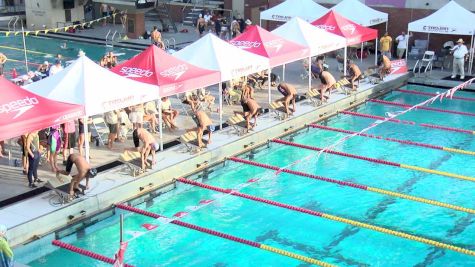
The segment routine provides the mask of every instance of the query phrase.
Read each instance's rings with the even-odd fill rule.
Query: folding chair
[[[99,142],[103,145],[106,143],[103,141],[108,139],[109,130],[103,118],[101,117],[94,117],[92,120],[92,125],[94,130],[96,131]]]
[[[240,136],[248,132],[247,125],[247,123],[244,117],[240,114],[235,114],[235,115],[229,118],[227,122],[237,133],[239,137]]]

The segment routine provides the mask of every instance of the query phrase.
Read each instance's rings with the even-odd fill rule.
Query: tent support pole
[[[308,61],[308,90],[311,90],[312,77],[311,68],[312,63],[311,60],[311,56],[309,56]]]
[[[361,43],[360,60],[361,64],[363,61],[363,54],[364,46],[364,42]]]
[[[375,40],[375,65],[377,65],[378,57],[378,36]]]
[[[474,37],[472,34],[471,41],[470,51],[469,58],[469,69],[468,71],[470,76],[472,74],[473,60],[474,54],[474,50],[473,45],[474,47]]]
[[[24,54],[25,64],[26,72],[29,72],[28,61],[27,53],[26,48],[25,31],[24,32],[23,20],[21,20],[22,36],[23,46]]]
[[[347,46],[345,46],[344,49],[344,56],[343,71],[344,76],[346,76],[347,72]]]
[[[269,68],[268,71],[268,103],[271,104],[271,68]]]
[[[408,57],[409,43],[410,34],[409,27],[407,32],[408,36],[406,39],[407,40],[406,43],[407,41],[406,46],[405,57],[406,63],[406,65],[408,61]]]
[[[222,93],[223,89],[222,86],[222,82],[221,80],[218,87],[219,89],[219,118],[220,128],[218,129],[222,130],[222,126],[223,122],[222,123],[223,107],[223,98]]]
[[[282,81],[285,82],[285,65],[286,67],[285,63],[283,66],[282,73]]]
[[[90,146],[89,141],[90,141],[88,137],[89,133],[88,124],[88,117],[86,116],[84,116],[83,119],[84,134],[85,146],[85,158],[88,163],[90,162]]]
[[[158,103],[159,103],[158,107],[159,119],[158,117],[159,129],[160,147],[160,151],[163,151],[163,124],[162,107],[162,102],[160,97],[159,95]]]
[[[386,21],[385,30],[387,33],[388,29],[388,21]]]

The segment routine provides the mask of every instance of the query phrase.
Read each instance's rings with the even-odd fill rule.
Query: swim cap
[[[140,141],[138,135],[137,129],[136,128],[133,132],[133,141],[136,148],[138,148],[140,145]]]

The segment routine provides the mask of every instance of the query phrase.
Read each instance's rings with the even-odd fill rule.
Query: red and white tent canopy
[[[346,38],[347,45],[351,45],[360,43],[377,38],[377,30],[372,29],[364,27],[354,22],[347,19],[335,12],[332,10],[320,18],[312,22],[311,24],[317,27],[326,31]]]
[[[115,67],[111,71],[122,76],[141,82],[159,86],[160,97],[168,96],[216,84],[220,82],[220,75],[218,71],[209,70],[197,67],[184,61],[170,55],[155,45],[151,45],[149,48],[122,64]]]
[[[22,135],[29,132],[46,128],[56,124],[60,124],[70,120],[75,119],[84,115],[82,106],[49,100],[22,88],[1,77],[0,78],[0,85],[2,96],[0,100],[0,140],[4,140]]]
[[[305,21],[297,17],[296,17],[272,31],[272,33],[282,37],[293,41],[310,49],[310,55],[313,56],[326,53],[332,51],[342,48],[346,46],[346,40],[342,37],[317,28]]]
[[[268,58],[269,58],[271,67],[282,65],[308,57],[310,52],[308,48],[297,43],[289,41],[258,26],[249,26],[244,33],[231,40],[230,44],[249,52]]]

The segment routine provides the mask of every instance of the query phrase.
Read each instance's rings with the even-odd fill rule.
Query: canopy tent
[[[220,79],[220,75],[218,71],[207,70],[195,66],[170,55],[163,50],[152,44],[145,50],[131,59],[111,69],[111,71],[117,74],[136,81],[154,85],[156,90],[157,98],[173,95],[219,83]],[[158,109],[160,133],[160,147],[163,151],[162,111],[161,101],[159,101]]]
[[[377,30],[372,29],[364,27],[350,20],[345,18],[336,12],[332,10],[320,18],[310,23],[316,27],[345,38],[347,45],[351,45],[361,43],[373,39],[377,39]]]
[[[293,19],[271,32],[292,41],[309,48],[311,56],[322,54],[342,48],[346,47],[346,39],[342,37],[325,31],[326,30],[319,29],[299,18],[293,18]]]
[[[14,84],[0,76],[0,86],[2,93],[0,100],[0,140],[4,140],[22,135],[29,132],[39,130],[77,118],[84,115],[82,106],[54,101],[40,96],[24,89]]]
[[[464,8],[454,1],[451,1],[432,14],[424,18],[415,21],[408,24],[408,32],[421,32],[428,33],[430,38],[430,33],[457,35],[466,35],[471,36],[471,43],[470,47],[473,48],[473,39],[475,27],[473,23],[475,20],[475,14]],[[473,59],[473,49],[471,49],[469,71],[471,75]],[[407,57],[408,49],[406,49],[406,59]]]
[[[377,42],[378,34],[377,30],[372,29],[364,27],[354,22],[343,17],[333,10],[330,10],[327,14],[316,20],[311,23],[313,25],[328,32],[332,33],[345,38],[348,46],[364,42],[370,40],[374,39],[377,47]],[[347,54],[345,53],[344,69],[346,74],[346,60]],[[364,48],[362,43],[361,50]],[[374,56],[377,58],[377,55]]]
[[[221,75],[221,81],[227,81],[235,78],[249,75],[269,68],[269,59],[242,50],[220,39],[212,34],[208,34],[174,54],[178,58],[195,65],[198,65],[204,68],[212,70],[219,71]],[[219,91],[220,113],[220,124],[222,124],[222,93]],[[218,87],[221,88],[221,83]]]
[[[296,43],[289,41],[258,26],[255,25],[247,27],[245,32],[228,42],[231,44],[246,51],[268,58],[270,63],[270,67],[273,67],[281,65],[305,58],[309,57],[309,49],[306,47]],[[269,68],[268,73],[268,102],[271,103],[271,71]]]
[[[314,20],[319,17],[328,12],[328,9],[316,3],[312,0],[287,0],[280,4],[261,12],[260,15],[260,21],[264,20],[277,21],[285,22],[291,20],[292,18],[299,17],[309,22]]]
[[[157,99],[158,97],[156,87],[151,85],[134,81],[120,76],[106,69],[101,67],[85,56],[81,56],[69,66],[62,71],[52,76],[34,83],[25,86],[26,89],[53,100],[82,105],[86,116],[90,116],[103,113],[109,111],[134,105]]]
[[[270,67],[274,67],[305,58],[309,56],[309,48],[283,38],[264,29],[258,26],[247,26],[245,32],[228,42],[231,44],[246,51],[268,58],[270,62]]]
[[[154,100],[158,98],[156,87],[151,85],[134,81],[118,75],[106,69],[101,67],[85,56],[81,56],[70,65],[63,70],[52,76],[34,83],[27,85],[26,89],[53,100],[82,105],[85,116],[90,116]],[[86,146],[86,159],[89,160],[89,142],[85,142]],[[87,127],[85,127],[85,133],[87,136]]]
[[[119,75],[136,81],[154,85],[159,87],[161,97],[168,96],[216,84],[220,81],[220,76],[219,72],[200,68],[188,63],[170,55],[163,50],[154,45],[152,45],[145,50],[131,59],[110,70]]]
[[[300,44],[310,49],[309,60],[309,67],[308,69],[309,73],[308,82],[309,90],[311,86],[311,56],[322,54],[342,48],[346,48],[346,39],[340,36],[327,32],[312,25],[297,17],[292,19],[288,22],[274,30],[272,33]]]
[[[358,0],[344,0],[339,3],[331,8],[331,9],[335,11],[342,16],[350,20],[363,26],[367,27],[383,23],[386,23],[386,31],[388,24],[388,14],[371,8],[367,6]]]

